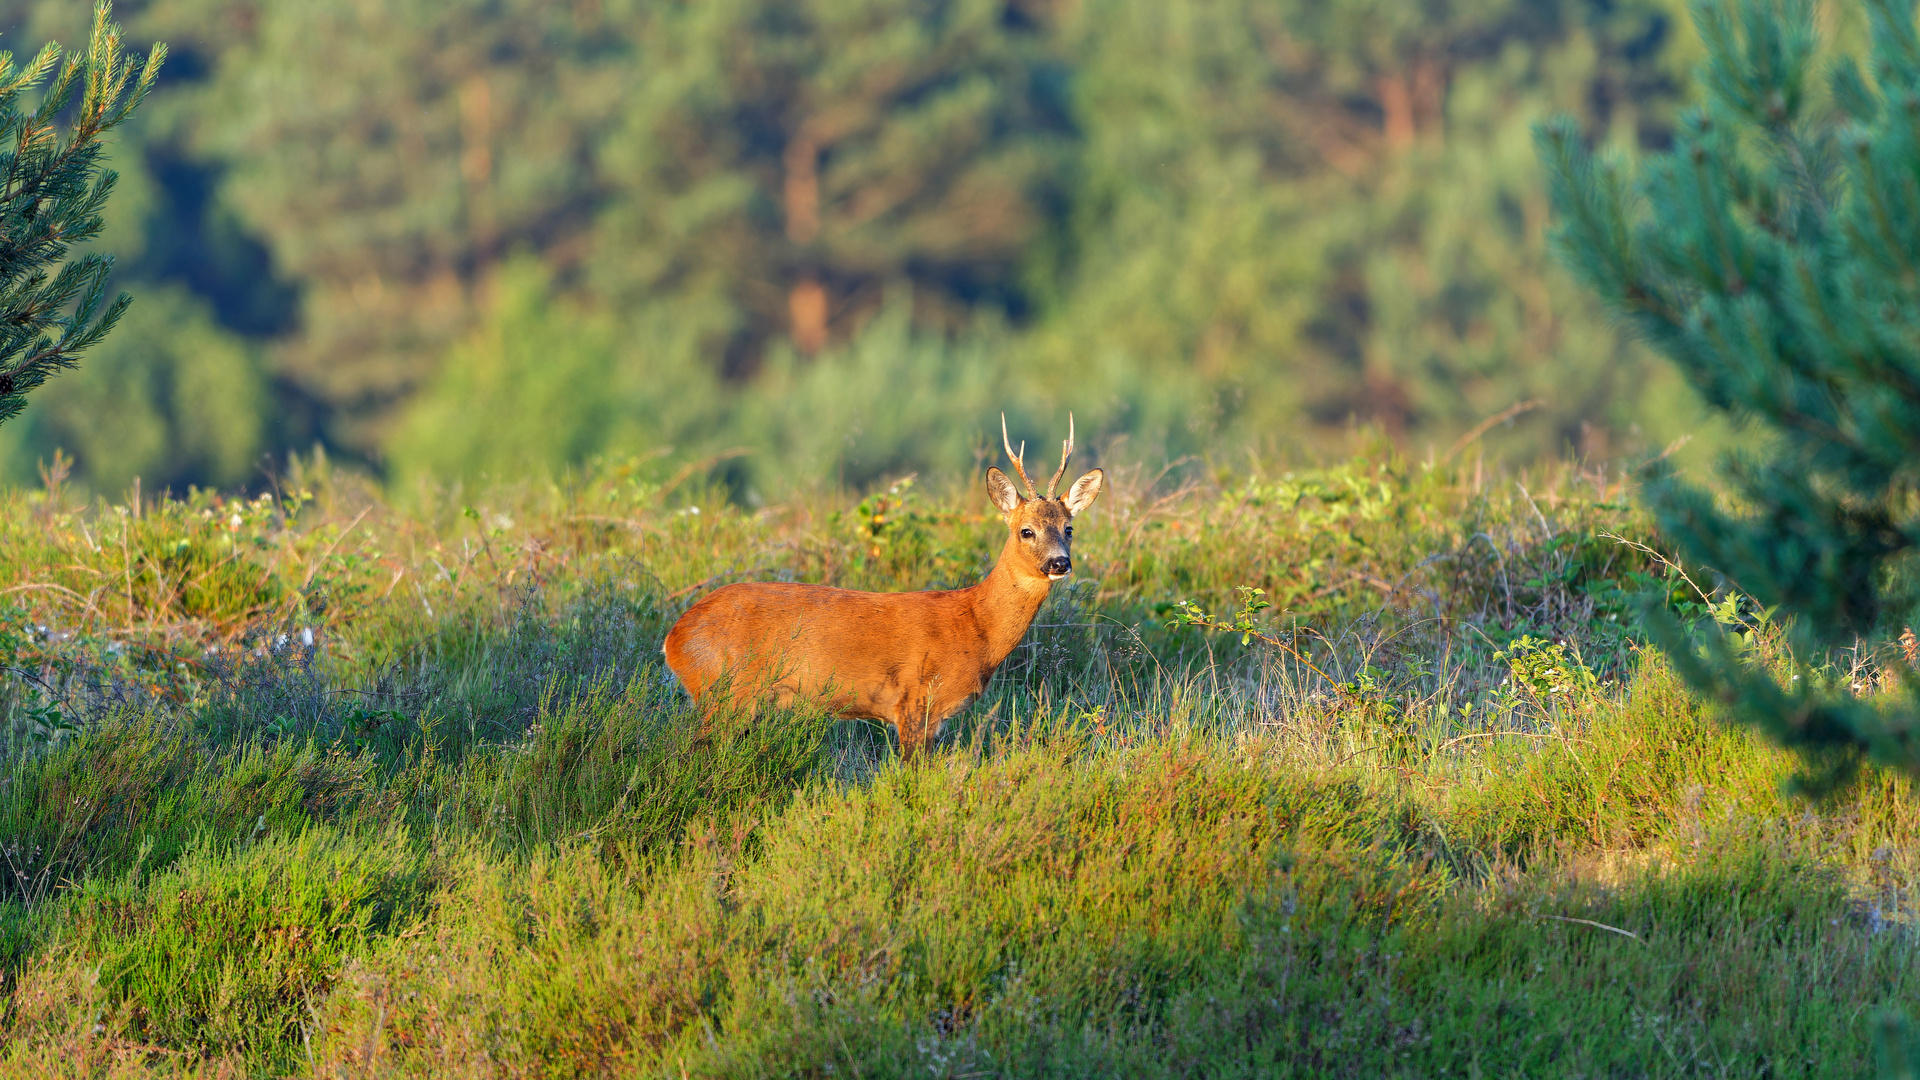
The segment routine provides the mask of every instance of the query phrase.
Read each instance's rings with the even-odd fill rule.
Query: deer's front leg
[[[894,723],[899,735],[900,754],[903,760],[910,760],[926,747],[937,732],[938,720],[930,711],[930,702],[925,694],[909,693],[898,705],[895,710]]]

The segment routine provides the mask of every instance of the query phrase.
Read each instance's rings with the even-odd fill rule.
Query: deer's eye
[[[1023,527],[1021,530],[1021,535],[1023,538],[1030,539],[1034,537],[1034,531],[1030,528]]]
[[[1065,538],[1066,536],[1070,540],[1073,534],[1073,530],[1071,526],[1067,526],[1064,532]]]

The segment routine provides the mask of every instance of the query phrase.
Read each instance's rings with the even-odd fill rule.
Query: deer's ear
[[[1018,507],[1022,500],[1015,486],[1005,474],[996,467],[990,467],[986,476],[987,491],[992,502],[1005,515],[1010,516]]]
[[[1074,483],[1063,500],[1069,513],[1076,516],[1093,503],[1102,488],[1104,477],[1103,470],[1095,468],[1087,473]]]

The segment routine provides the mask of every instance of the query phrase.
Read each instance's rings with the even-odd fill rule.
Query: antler
[[[1062,457],[1058,468],[1051,478],[1046,494],[1049,499],[1054,498],[1056,488],[1067,468],[1073,449],[1074,439],[1073,418],[1071,412],[1069,418],[1070,428],[1068,438],[1063,442]]]
[[[1003,443],[1012,465],[1015,471],[1026,488],[1030,498],[1038,498],[1038,493],[1033,483],[1024,469],[1024,440],[1021,446],[1020,452],[1016,453],[1012,447],[1007,431],[1004,411],[1002,415]]]

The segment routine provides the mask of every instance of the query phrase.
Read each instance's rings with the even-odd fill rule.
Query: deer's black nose
[[[1051,576],[1064,575],[1070,573],[1072,569],[1070,558],[1063,556],[1056,556],[1047,560],[1044,566],[1044,571]]]

